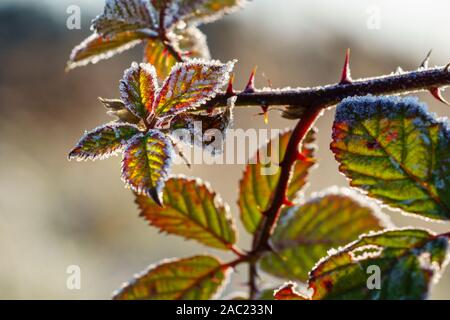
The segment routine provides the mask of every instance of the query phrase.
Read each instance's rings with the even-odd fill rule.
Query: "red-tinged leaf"
[[[192,59],[193,58],[199,58],[209,60],[210,58],[209,50],[206,41],[206,36],[198,29],[194,27],[190,27],[185,29],[179,30],[175,29],[173,33],[170,34],[171,42],[172,46],[176,48],[182,55]],[[165,44],[161,41],[157,39],[149,39],[146,44],[144,52],[144,60],[149,63],[155,66],[159,78],[164,79],[169,75],[172,68],[178,61],[176,56],[174,58],[172,51],[168,50]]]
[[[234,65],[234,61],[223,64],[217,61],[210,61],[208,62],[195,59],[185,63],[178,63],[172,70],[169,76],[165,81],[160,90],[153,106],[154,112],[154,116],[161,117],[172,116],[187,110],[195,108],[203,104],[214,97],[227,82],[231,71]]]
[[[188,239],[194,239],[208,246],[220,249],[229,250],[236,241],[236,232],[234,223],[230,214],[228,205],[223,203],[222,199],[206,184],[198,180],[194,180],[181,177],[167,179],[163,193],[164,207],[160,207],[147,197],[139,194],[136,198],[136,202],[139,206],[140,210],[140,215],[152,225],[165,232],[182,236]]]
[[[383,97],[365,96],[346,98],[337,107],[333,130],[333,139],[331,147],[339,164],[339,169],[350,179],[350,184],[393,208],[397,208],[419,216],[433,219],[450,220],[450,128],[447,119],[437,119],[426,110],[426,105],[413,98]]]
[[[302,294],[296,291],[296,286],[293,282],[289,282],[285,284],[280,288],[274,292],[274,299],[277,300],[308,300]]]
[[[272,159],[275,157],[270,157],[270,163],[265,159],[261,161],[262,156],[257,158],[256,164],[248,164],[245,169],[243,178],[240,182],[240,190],[238,202],[240,210],[240,217],[247,231],[251,233],[255,232],[262,217],[262,212],[267,209],[279,178],[280,172],[278,164],[283,159],[292,130],[271,141],[266,147],[258,151],[260,155],[269,155],[268,151],[272,150],[278,154],[278,159]],[[294,167],[287,194],[289,199],[293,199],[306,183],[306,178],[310,168],[316,163],[313,158],[314,148],[311,144],[313,143],[315,134],[312,130],[303,142],[302,153],[305,159],[296,161]]]
[[[162,205],[162,191],[164,183],[167,178],[168,172],[173,154],[173,147],[171,142],[162,132],[155,130],[150,130],[145,134],[140,134],[136,136],[130,141],[125,150],[122,162],[122,178],[131,189],[139,194],[143,194],[152,198],[158,205]]]
[[[159,264],[150,266],[147,270],[136,276],[136,278],[123,286],[123,288],[114,293],[113,298],[117,300],[205,300],[215,298],[220,292],[228,277],[229,272],[228,268],[222,265],[220,261],[213,257],[209,256],[194,256],[194,257],[183,259],[175,259],[167,261],[163,261]]]
[[[104,35],[109,35],[127,31],[134,31],[144,29],[151,35],[157,36],[157,13],[155,10],[150,4],[148,0],[106,0],[103,14],[100,15],[95,18],[92,23],[92,29],[98,33]]]
[[[216,20],[222,17],[223,15],[231,13],[243,6],[247,2],[244,0],[180,0],[178,6],[178,11],[175,12],[175,14],[179,19],[187,21],[189,23],[194,23],[194,24],[211,22]]]
[[[144,119],[152,112],[152,105],[155,99],[155,95],[158,88],[157,78],[155,68],[151,65],[142,63],[138,65],[134,61],[130,68],[125,71],[123,78],[120,83],[120,87],[121,97],[127,109],[139,118]]]
[[[105,158],[109,156],[117,153],[123,150],[127,143],[127,141],[140,132],[136,126],[128,124],[111,123],[99,127],[85,134],[80,140],[74,149],[69,153],[69,159],[85,160],[89,159],[93,160]]]
[[[423,299],[427,298],[431,284],[443,271],[446,265],[449,242],[447,237],[435,235],[425,230],[417,229],[399,229],[384,231],[361,236],[358,240],[336,251],[330,253],[328,257],[324,258],[311,270],[308,285],[314,292],[311,299],[316,300],[326,299],[375,300],[390,300]]]
[[[271,238],[272,245],[276,253],[267,253],[260,261],[262,269],[272,275],[292,280],[306,281],[310,270],[322,257],[326,256],[328,251],[333,248],[338,248],[358,239],[359,235],[373,231],[377,231],[390,226],[389,220],[375,206],[370,206],[353,192],[350,190],[343,189],[325,192],[314,197],[305,203],[289,209],[279,222]]]
[[[141,42],[144,37],[142,34],[134,32],[123,32],[106,37],[105,37],[96,33],[93,34],[86,39],[79,45],[74,48],[67,63],[66,71],[68,71],[77,67],[86,65],[90,63],[96,63],[101,60],[109,58],[117,54],[127,50],[135,46]]]

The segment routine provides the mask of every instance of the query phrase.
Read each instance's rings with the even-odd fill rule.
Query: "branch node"
[[[283,205],[290,206],[294,206],[294,203],[291,201],[286,197],[283,199]]]

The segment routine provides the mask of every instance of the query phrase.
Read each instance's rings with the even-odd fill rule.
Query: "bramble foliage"
[[[92,25],[93,34],[72,50],[67,66],[68,70],[91,63],[96,63],[101,60],[106,59],[131,48],[141,43],[145,44],[144,57],[145,62],[151,63],[156,69],[159,76],[164,79],[179,59],[175,52],[179,51],[181,55],[191,58],[198,58],[209,59],[210,55],[206,42],[206,36],[196,27],[200,24],[214,21],[224,15],[234,11],[244,4],[244,0],[106,0],[104,12],[93,20]]]
[[[215,61],[208,62],[197,60],[193,60],[187,63],[181,63],[174,66],[169,76],[159,89],[155,68],[149,64],[141,64],[133,63],[131,67],[125,71],[123,78],[120,83],[121,102],[115,102],[111,100],[103,100],[109,109],[114,109],[114,116],[120,110],[129,111],[120,113],[119,117],[121,121],[102,126],[86,134],[69,154],[69,158],[84,159],[95,159],[108,156],[116,152],[123,151],[122,170],[122,177],[125,183],[135,192],[149,196],[158,204],[162,205],[161,194],[174,154],[174,147],[165,124],[173,118],[179,114],[202,104],[214,97],[219,90],[227,81],[234,62],[225,64]],[[138,120],[137,124],[125,124],[127,118]]]
[[[237,98],[229,78],[235,62],[210,61],[205,36],[196,28],[199,24],[212,21],[239,7],[244,0],[106,0],[105,11],[92,22],[93,34],[73,50],[67,69],[104,59],[144,41],[146,63],[133,63],[120,82],[120,99],[100,99],[109,114],[117,119],[85,134],[69,154],[70,159],[97,160],[122,152],[122,179],[132,189],[142,218],[162,232],[184,237],[209,247],[234,253],[238,258],[226,264],[209,255],[167,260],[151,266],[113,294],[115,299],[210,299],[218,297],[235,266],[245,262],[277,278],[288,280],[284,285],[275,284],[272,289],[258,290],[257,273],[250,276],[250,296],[235,299],[317,300],[325,299],[426,299],[431,285],[444,270],[447,262],[450,233],[437,235],[427,230],[408,228],[395,228],[379,210],[378,203],[408,214],[438,220],[450,220],[450,131],[447,119],[436,119],[417,98],[379,97],[371,96],[347,97],[338,103],[333,128],[331,148],[342,172],[357,191],[333,188],[308,196],[304,193],[308,175],[316,166],[315,152],[316,132],[312,127],[314,121],[303,124],[302,120],[322,106],[323,100],[288,107],[283,115],[292,119],[302,118],[294,130],[288,130],[268,142],[254,154],[255,163],[247,164],[239,184],[238,205],[241,223],[253,237],[252,249],[245,251],[237,247],[237,229],[228,205],[207,183],[199,179],[169,175],[170,165],[178,152],[176,130],[184,129],[194,137],[188,144],[198,144],[214,153],[222,151],[213,145],[207,130],[216,129],[223,133],[232,123],[232,107]],[[351,86],[347,56],[342,82],[337,85]],[[378,283],[369,288],[371,269],[379,272]],[[304,282],[310,290],[309,294],[300,291],[292,281]],[[256,92],[251,79],[243,93],[248,96]],[[281,197],[281,204],[275,211],[276,216],[269,217],[271,206]],[[261,235],[268,230],[269,240],[260,244]],[[228,101],[221,104],[213,99],[223,95]],[[198,121],[202,123],[200,131],[193,124]],[[286,166],[288,156],[293,166]],[[220,90],[229,82],[225,93]],[[275,154],[279,160],[270,162]]]

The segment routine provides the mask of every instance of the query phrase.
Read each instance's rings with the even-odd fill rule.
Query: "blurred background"
[[[142,59],[142,46],[110,59],[64,74],[64,68],[71,49],[89,34],[90,20],[102,11],[104,0],[10,0],[2,0],[0,6],[0,299],[108,299],[112,292],[135,273],[165,257],[185,257],[195,253],[211,252],[225,259],[230,258],[224,253],[206,249],[195,242],[160,234],[140,218],[132,196],[120,179],[120,157],[115,157],[99,162],[69,162],[66,156],[83,132],[110,120],[96,97],[118,97],[118,81],[132,61]],[[446,39],[450,26],[450,2],[445,0],[427,1],[410,0],[384,1],[350,0],[253,0],[243,10],[200,28],[207,34],[212,56],[223,61],[237,58],[239,62],[235,69],[238,89],[243,87],[254,65],[258,65],[257,85],[266,87],[268,77],[274,87],[291,86],[312,86],[336,82],[339,78],[346,48],[352,48],[351,68],[353,78],[381,75],[391,72],[400,66],[405,70],[417,68],[429,50],[434,49],[430,65],[443,65],[450,62],[450,43]],[[337,165],[329,149],[334,111],[330,110],[316,123],[319,130],[319,168],[311,174],[306,196],[332,185],[347,186],[346,180],[337,172]],[[233,216],[238,220],[237,189],[244,165],[209,166],[199,164],[189,171],[185,166],[176,166],[172,172],[202,177],[212,185],[230,205]],[[383,209],[398,226],[423,226],[438,232],[450,230],[450,223],[431,223]],[[236,111],[235,128],[266,128],[257,108]],[[71,5],[81,6],[82,30],[68,30],[66,26],[67,8]],[[450,270],[446,270],[438,285],[433,288],[431,297],[437,299],[450,298]],[[81,290],[68,290],[66,286],[67,268],[70,264],[81,267]],[[225,293],[245,290],[246,268],[238,269]],[[420,96],[438,116],[449,116],[450,109],[426,95]],[[279,113],[271,112],[269,128],[290,128],[294,123],[280,118]],[[239,245],[249,249],[250,238],[240,226]]]

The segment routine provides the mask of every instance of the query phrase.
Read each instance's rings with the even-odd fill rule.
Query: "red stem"
[[[287,199],[287,189],[291,175],[292,167],[298,158],[299,146],[313,124],[320,114],[323,108],[322,106],[314,106],[306,110],[302,117],[298,122],[290,137],[286,150],[285,156],[280,164],[280,175],[274,194],[273,200],[269,208],[264,213],[263,211],[264,216],[255,235],[253,245],[253,251],[259,251],[266,250],[270,248],[268,241],[272,233],[278,219],[282,207],[285,203]]]

